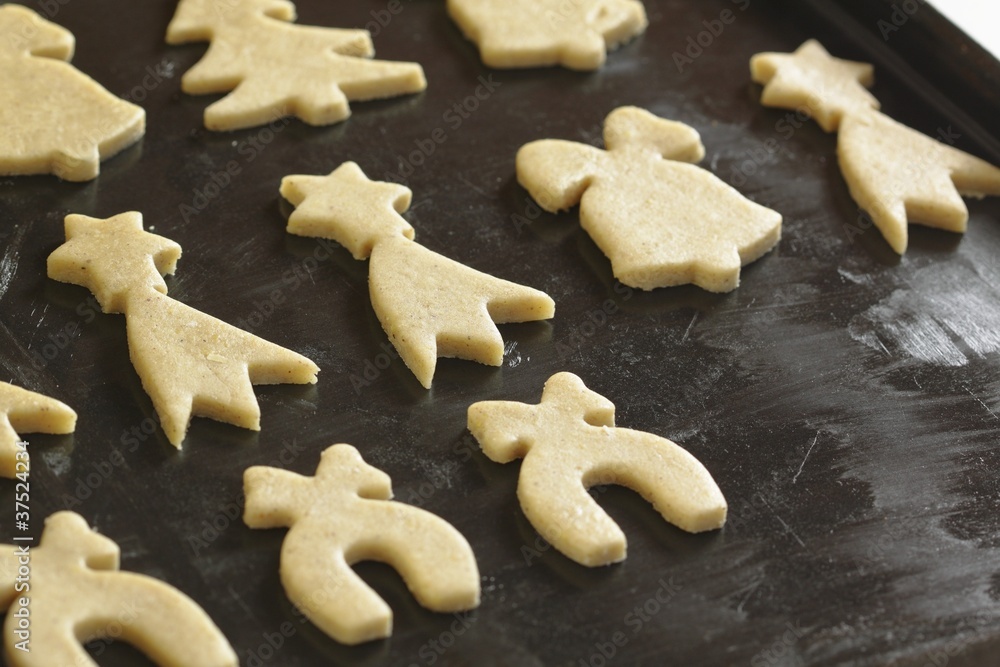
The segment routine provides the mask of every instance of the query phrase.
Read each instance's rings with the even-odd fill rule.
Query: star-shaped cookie
[[[817,40],[808,40],[793,53],[761,53],[752,57],[750,66],[753,80],[764,85],[761,101],[763,105],[798,110],[808,113],[827,133],[837,130],[844,115],[859,109],[879,109],[879,103],[867,89],[874,83],[874,70],[871,64],[833,58]]]

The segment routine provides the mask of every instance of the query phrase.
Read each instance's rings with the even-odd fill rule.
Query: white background
[[[1000,59],[1000,0],[933,0],[933,6],[988,50],[992,52],[994,56]]]

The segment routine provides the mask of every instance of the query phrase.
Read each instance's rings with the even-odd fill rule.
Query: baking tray
[[[81,414],[73,437],[33,436],[32,523],[69,506],[122,546],[122,567],[156,576],[188,592],[216,620],[246,665],[665,665],[996,665],[1000,654],[1000,452],[1000,300],[1000,199],[970,202],[969,231],[964,237],[913,226],[909,253],[897,258],[874,230],[848,235],[860,216],[836,167],[835,138],[808,121],[787,137],[783,111],[763,108],[748,73],[748,58],[761,50],[787,51],[816,36],[836,55],[876,64],[875,92],[889,116],[998,163],[998,65],[925,4],[885,41],[876,23],[893,12],[891,2],[647,1],[650,30],[614,54],[601,72],[487,70],[436,0],[410,0],[373,38],[380,58],[420,61],[431,84],[425,94],[355,106],[351,120],[325,129],[299,123],[221,134],[201,129],[207,98],[182,95],[178,77],[203,55],[205,45],[169,47],[162,41],[174,1],[70,0],[53,17],[77,36],[75,64],[117,94],[128,95],[148,111],[148,133],[141,143],[104,164],[98,180],[77,185],[46,177],[0,179],[0,366],[3,378],[65,400]],[[707,149],[706,166],[753,198],[786,216],[781,246],[743,272],[743,286],[723,296],[688,287],[641,293],[624,290],[572,214],[540,214],[514,179],[514,153],[527,141],[552,137],[599,144],[605,114],[628,103],[697,127]],[[312,475],[322,448],[349,442],[393,478],[396,498],[421,505],[453,523],[473,544],[484,579],[482,608],[458,618],[422,611],[390,568],[368,563],[358,569],[396,610],[393,638],[351,649],[337,645],[293,613],[277,577],[282,531],[249,531],[238,519],[244,468],[271,463]],[[583,569],[537,541],[514,496],[519,464],[497,465],[483,457],[465,429],[466,407],[479,399],[538,400],[545,379],[566,369],[617,404],[618,424],[674,438],[705,462],[730,502],[730,522],[719,532],[692,537],[668,525],[635,493],[616,488],[593,491],[629,536],[629,559],[614,567]],[[185,251],[169,287],[174,298],[312,357],[322,368],[319,385],[259,388],[263,431],[254,433],[203,419],[195,419],[181,453],[167,444],[128,358],[123,317],[99,314],[87,291],[45,278],[45,258],[63,239],[62,218],[70,212],[105,217],[129,210],[143,211],[147,227],[180,243]],[[326,173],[347,159],[358,161],[370,176],[403,182],[415,191],[410,219],[421,243],[478,269],[548,291],[558,306],[550,323],[502,326],[508,350],[502,369],[443,359],[432,390],[424,391],[397,360],[356,390],[352,378],[379,364],[386,340],[368,302],[365,265],[339,250],[316,261],[319,243],[283,232],[289,209],[277,194],[283,175]],[[300,23],[361,28],[387,5],[380,0],[339,3],[299,0]],[[737,18],[681,73],[671,57],[726,9]],[[240,173],[195,216],[180,213],[231,160]],[[147,664],[125,645],[94,644],[102,666]],[[447,112],[474,94],[484,78],[496,88],[457,127]],[[438,128],[447,138],[409,174],[403,161]],[[13,484],[0,482],[0,503],[13,511]],[[267,317],[256,318],[276,289],[284,298]],[[11,520],[2,520],[0,537],[11,538]]]

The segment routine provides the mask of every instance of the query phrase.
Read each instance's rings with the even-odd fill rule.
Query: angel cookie
[[[636,107],[622,107],[610,113],[604,125],[605,150],[579,143],[560,140],[540,140],[522,146],[516,160],[517,178],[543,209],[553,213],[580,204],[580,223],[611,262],[613,273],[623,284],[644,290],[692,283],[711,292],[728,292],[738,287],[741,267],[756,260],[773,248],[780,240],[782,215],[749,200],[710,172],[693,165],[704,158],[704,148],[695,129],[681,123],[662,119]]]
[[[559,65],[576,70],[596,70],[605,63],[606,53],[645,31],[648,23],[643,4],[638,0],[448,0],[447,6],[450,15],[467,37],[478,44],[483,62],[493,68],[520,68]]]
[[[251,528],[290,527],[281,550],[280,578],[291,601],[319,628],[341,643],[356,644],[389,636],[392,630],[392,613],[387,604],[350,569],[355,562],[372,559],[388,563],[398,571],[421,605],[437,612],[458,612],[478,607],[480,599],[480,579],[474,554],[465,538],[447,522],[422,509],[393,501],[389,476],[365,463],[355,447],[340,443],[324,451],[315,477],[307,477],[275,468],[253,467],[244,474],[246,503],[244,521]]]
[[[69,181],[88,181],[99,174],[100,161],[111,157],[138,141],[145,132],[145,113],[143,109],[112,95],[98,83],[69,64],[75,48],[74,36],[66,30],[46,20],[30,9],[16,4],[2,4],[0,8],[0,129],[0,175],[21,175],[50,173]]]
[[[503,361],[504,343],[494,323],[522,322],[548,319],[554,316],[554,301],[540,291],[486,275],[433,252],[413,242],[414,230],[400,214],[409,208],[412,192],[402,185],[370,181],[355,162],[347,162],[327,176],[289,176],[283,179],[280,193],[297,207],[288,220],[288,232],[302,236],[328,238],[341,243],[359,261],[370,257],[369,280],[370,295],[375,313],[403,361],[426,389],[431,386],[438,357],[459,357],[498,367]]]
[[[141,213],[129,212],[104,220],[74,214],[66,217],[66,242],[48,257],[48,276],[53,279],[86,287],[93,292],[105,313],[124,313],[131,360],[160,418],[161,425],[170,443],[180,448],[192,416],[203,416],[259,431],[260,411],[251,384],[315,383],[318,367],[305,357],[264,340],[169,298],[163,276],[173,273],[181,252],[180,246],[169,239],[144,231]]]
[[[587,388],[578,376],[566,372],[553,375],[545,384],[540,405],[533,405],[504,401],[489,401],[472,404],[468,411],[468,427],[489,458],[501,464],[523,457],[517,491],[523,512],[541,536],[563,554],[582,565],[593,567],[621,561],[626,558],[626,539],[624,533],[587,492],[588,487],[604,484],[619,484],[633,489],[653,504],[665,520],[692,534],[721,528],[727,518],[727,502],[710,474],[695,457],[671,441],[649,433],[615,427],[614,404]]]
[[[828,132],[838,131],[838,156],[841,169],[853,198],[860,208],[867,212],[893,250],[902,255],[908,246],[908,224],[913,223],[960,233],[967,229],[968,211],[960,195],[980,198],[987,195],[1000,195],[1000,169],[982,160],[924,135],[893,120],[879,111],[879,102],[865,89],[873,84],[874,74],[872,65],[833,58],[817,40],[809,40],[792,53],[763,53],[753,56],[750,64],[753,81],[764,85],[761,101],[766,106],[794,109],[810,115]]]
[[[238,667],[238,658],[216,625],[196,603],[173,587],[149,576],[120,571],[120,549],[113,541],[92,531],[82,517],[72,512],[59,512],[48,517],[38,546],[0,545],[0,605],[6,612],[4,639],[8,666],[15,667],[98,667],[82,644],[101,639],[122,640],[137,648],[161,667]]]
[[[366,30],[349,30],[295,25],[295,6],[287,0],[180,0],[175,16],[168,27],[167,40],[171,45],[205,40],[212,42],[205,57],[182,77],[182,88],[189,94],[229,93],[207,108],[204,117],[206,127],[212,130],[233,130],[265,124],[292,114],[310,125],[324,125],[338,122],[350,116],[349,102],[386,98],[425,90],[426,84],[422,68],[416,64],[372,60],[374,50],[370,35]]]

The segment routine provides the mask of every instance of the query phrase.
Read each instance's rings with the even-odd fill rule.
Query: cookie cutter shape
[[[0,605],[7,613],[3,628],[7,659],[12,667],[98,666],[81,644],[100,639],[120,639],[134,646],[162,667],[236,667],[239,660],[220,630],[197,604],[175,588],[149,576],[119,570],[120,550],[115,542],[91,530],[83,517],[65,510],[47,518],[39,546],[0,545]],[[30,587],[23,586],[25,569],[30,567]],[[30,629],[25,630],[23,610],[30,614]]]
[[[554,316],[554,301],[543,292],[486,275],[415,244],[413,228],[400,214],[409,208],[412,191],[401,185],[370,181],[357,164],[349,161],[327,176],[289,176],[282,179],[281,194],[297,208],[289,218],[287,229],[291,234],[331,239],[345,246],[357,260],[370,257],[369,279],[370,295],[375,313],[402,360],[426,389],[431,386],[438,357],[457,357],[495,366],[502,365],[504,343],[494,323],[522,322],[548,319]]]
[[[853,199],[871,218],[893,250],[902,255],[908,246],[908,224],[913,223],[960,233],[967,229],[968,211],[960,195],[981,198],[987,195],[1000,195],[1000,169],[980,159],[924,135],[891,119],[879,111],[879,102],[864,88],[874,83],[873,67],[869,64],[847,61],[832,57],[817,40],[808,40],[792,54],[763,53],[753,56],[750,66],[753,80],[764,85],[761,102],[766,106],[794,109],[809,114],[828,132],[838,131],[838,156],[841,169]],[[847,226],[849,235],[862,233],[855,227]]]
[[[450,524],[423,509],[392,501],[391,481],[385,473],[365,463],[355,447],[339,443],[325,450],[314,478],[270,467],[253,467],[244,472],[245,502],[244,522],[251,528],[290,527],[281,550],[280,578],[291,601],[319,628],[340,643],[355,644],[390,636],[392,629],[392,610],[351,568],[352,563],[375,559],[396,568],[421,606],[437,612],[459,612],[477,607],[480,599],[480,579],[474,554],[465,538]]]
[[[0,175],[25,175],[51,173],[67,181],[87,181],[98,177],[101,161],[111,157],[138,141],[145,133],[145,113],[143,109],[111,94],[93,79],[69,64],[74,52],[75,40],[71,33],[27,8],[16,4],[0,5],[0,89]]]
[[[4,382],[0,382],[0,476],[14,478],[18,473],[27,472],[27,455],[18,457],[20,439],[17,432],[34,433],[69,434],[75,430],[77,415],[71,408],[58,400],[41,395]]]
[[[573,70],[596,70],[604,64],[607,53],[645,31],[648,23],[643,4],[638,0],[448,0],[448,12],[467,38],[478,44],[483,62],[491,68],[522,68],[555,65],[561,65]]]
[[[516,162],[518,181],[542,208],[553,213],[580,205],[580,223],[611,262],[613,273],[623,284],[644,290],[692,283],[711,292],[728,292],[739,286],[740,268],[769,252],[780,240],[782,215],[751,201],[710,172],[692,164],[703,160],[704,150],[697,131],[682,123],[666,120],[636,107],[623,107],[611,112],[604,123],[605,150],[572,141],[542,140],[527,144],[518,151]]]
[[[475,402],[468,410],[468,427],[490,459],[502,464],[523,457],[517,492],[523,512],[541,536],[567,557],[585,566],[595,567],[625,560],[627,543],[624,533],[587,492],[588,487],[604,484],[618,484],[633,489],[653,504],[665,520],[690,533],[720,529],[726,520],[727,502],[710,474],[693,455],[669,440],[652,434],[614,426],[614,404],[587,388],[581,379],[574,374],[563,372],[552,376],[545,385],[540,405],[501,401]]]
[[[419,64],[372,60],[374,50],[370,35],[366,30],[350,30],[294,25],[295,5],[285,0],[180,0],[175,16],[168,27],[167,42],[173,44],[201,41],[212,42],[205,57],[182,76],[182,89],[189,94],[229,93],[223,99],[210,105],[204,115],[205,126],[211,130],[234,130],[266,124],[292,114],[310,125],[325,125],[342,121],[350,115],[349,101],[361,101],[386,98],[423,91],[427,86],[423,71]]]
[[[262,339],[169,298],[163,275],[172,274],[182,251],[178,243],[143,230],[142,214],[130,211],[105,220],[72,214],[65,219],[67,241],[48,257],[48,277],[83,287],[93,292],[105,313],[124,313],[131,360],[157,412],[168,440],[179,449],[193,414],[259,431],[260,410],[251,384],[315,383],[318,366],[303,356]]]

